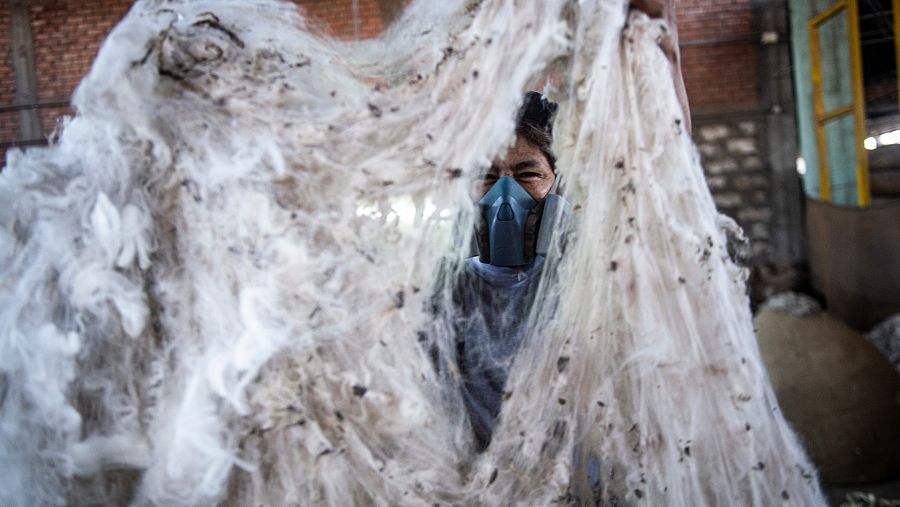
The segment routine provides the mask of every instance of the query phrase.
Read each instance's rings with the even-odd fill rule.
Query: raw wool
[[[744,273],[727,258],[724,235],[679,111],[657,38],[665,24],[634,15],[625,31],[626,2],[416,1],[382,39],[342,44],[309,31],[291,4],[274,1],[139,1],[106,42],[75,98],[79,114],[66,127],[57,146],[12,153],[0,181],[0,248],[3,290],[0,294],[0,369],[2,376],[0,503],[6,505],[88,504],[377,505],[484,504],[546,505],[560,500],[587,501],[591,489],[605,500],[654,505],[824,505],[812,468],[780,414],[760,363],[743,289]],[[510,142],[522,89],[551,68],[560,73],[557,148],[566,197],[575,205],[568,234],[548,258],[530,333],[512,368],[499,427],[487,452],[475,455],[453,368],[454,322],[475,316],[455,315],[452,294],[473,226],[469,182]],[[586,477],[599,462],[600,486]]]
[[[795,317],[804,317],[816,315],[823,311],[819,303],[811,297],[805,294],[788,291],[779,293],[768,298],[760,307],[760,311],[767,310],[771,310],[789,315]]]
[[[888,360],[900,372],[900,314],[894,314],[873,328],[866,336],[867,340],[875,346]]]

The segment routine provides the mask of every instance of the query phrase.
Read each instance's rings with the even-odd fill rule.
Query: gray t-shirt
[[[479,451],[484,450],[490,442],[503,399],[505,385],[512,362],[527,332],[527,323],[545,259],[539,255],[531,264],[515,268],[500,267],[482,263],[477,256],[467,259],[457,292],[458,318],[456,325],[458,335],[457,350],[457,364],[463,379],[461,389],[463,398]],[[587,456],[586,476],[594,491],[595,499],[600,495],[600,462],[595,456]],[[577,446],[574,450],[576,463],[582,460]]]
[[[477,256],[467,259],[457,292],[458,318],[456,322],[457,336],[457,365],[462,376],[462,395],[480,451],[489,444],[504,395],[504,388],[513,359],[526,333],[526,325],[543,265],[543,257],[538,256],[531,264],[514,268],[502,267],[481,263]]]

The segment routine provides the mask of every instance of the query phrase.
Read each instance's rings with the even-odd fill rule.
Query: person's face
[[[473,197],[478,200],[503,176],[510,176],[532,196],[537,201],[542,201],[549,192],[555,180],[555,176],[546,157],[539,148],[521,136],[517,136],[515,144],[510,148],[504,156],[494,160],[491,166],[480,179],[476,180],[473,190]]]

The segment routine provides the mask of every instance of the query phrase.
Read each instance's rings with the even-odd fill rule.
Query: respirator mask
[[[540,203],[510,176],[503,176],[493,185],[479,202],[475,236],[481,262],[498,266],[516,267],[529,264],[538,256],[545,256],[550,248],[553,230],[565,221],[569,206],[568,202],[555,192],[559,181],[558,176],[553,188]],[[552,168],[555,158],[547,146],[552,140],[553,119],[558,105],[549,101],[542,94],[533,91],[525,94],[517,119],[517,131],[536,132],[545,140],[536,144],[545,155]]]
[[[537,255],[545,256],[549,250],[554,228],[563,221],[569,205],[560,195],[549,193],[541,203],[536,200],[510,176],[503,176],[495,183],[478,203],[479,223],[476,232],[477,243],[481,262],[498,266],[515,267],[531,263]]]

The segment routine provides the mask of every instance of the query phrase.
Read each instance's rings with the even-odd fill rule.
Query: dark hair
[[[525,94],[524,101],[518,112],[516,135],[522,137],[535,146],[544,154],[555,173],[555,167],[556,157],[552,149],[553,139],[552,133],[553,121],[558,105],[548,100],[539,92],[530,91]]]

